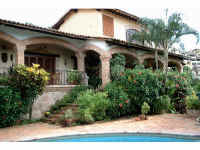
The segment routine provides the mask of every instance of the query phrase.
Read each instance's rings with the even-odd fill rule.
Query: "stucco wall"
[[[103,34],[103,21],[102,16],[103,14],[112,17],[114,20],[114,38],[122,40],[126,40],[126,30],[129,29],[135,29],[140,30],[140,27],[135,21],[127,19],[123,17],[116,15],[113,14],[106,11],[98,11],[94,9],[91,10],[87,9],[79,9],[78,12],[72,13],[62,25],[60,26],[59,30],[64,32],[68,32],[70,33],[86,35],[93,36],[108,37],[104,35]]]
[[[42,117],[44,112],[48,111],[52,105],[56,103],[56,101],[60,100],[61,99],[62,99],[65,94],[69,93],[70,90],[74,87],[76,86],[71,85],[67,85],[65,86],[49,86],[45,89],[47,90],[42,94],[44,95],[39,96],[37,100],[35,102],[33,106],[33,110],[32,115],[33,119],[38,119]]]
[[[1,49],[1,46],[0,49],[0,74],[2,70],[2,68],[7,68],[11,66],[11,65],[15,63],[15,54],[14,50],[7,49],[5,50]],[[7,62],[3,62],[2,59],[2,53],[7,53]],[[9,56],[13,55],[13,59],[11,62],[11,57]]]
[[[81,9],[74,13],[68,18],[66,22],[65,22],[60,26],[59,31],[67,32],[71,33],[84,35],[97,36],[101,36],[102,34],[102,25],[101,16],[100,12],[96,11],[97,10]]]
[[[114,14],[110,13],[106,11],[102,11],[102,14],[112,17],[114,20],[114,38],[126,41],[126,30],[129,29],[135,29],[140,30],[140,26],[138,24],[137,25],[135,21],[131,20],[128,19]]]

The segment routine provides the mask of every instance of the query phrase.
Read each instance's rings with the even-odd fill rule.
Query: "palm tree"
[[[179,13],[174,13],[170,16],[168,18],[167,11],[166,9],[166,19],[165,21],[161,19],[151,19],[145,18],[141,19],[141,23],[144,24],[144,29],[140,32],[136,33],[138,34],[133,35],[133,38],[137,40],[146,42],[151,45],[154,44],[155,52],[155,59],[158,59],[157,52],[157,48],[160,47],[164,49],[165,67],[165,71],[167,76],[168,68],[168,53],[169,49],[171,49],[175,43],[179,43],[181,41],[180,38],[185,35],[190,35],[188,34],[194,35],[197,39],[197,44],[199,41],[199,33],[195,30],[188,26],[187,24],[183,23],[181,14]],[[157,64],[159,63],[157,62],[156,62]]]

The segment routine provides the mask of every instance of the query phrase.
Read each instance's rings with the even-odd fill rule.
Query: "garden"
[[[51,123],[58,124],[64,126],[70,126],[84,124],[90,124],[99,121],[106,121],[126,117],[139,116],[140,120],[144,120],[148,118],[147,115],[152,115],[166,113],[179,113],[183,114],[190,110],[200,110],[200,101],[196,95],[200,87],[200,80],[193,80],[191,71],[185,67],[185,71],[182,73],[175,71],[169,71],[166,78],[164,72],[159,70],[152,72],[152,68],[148,69],[144,69],[144,66],[138,65],[133,69],[125,69],[125,59],[123,55],[119,54],[111,59],[111,77],[112,81],[103,88],[94,88],[82,85],[74,87],[71,92],[58,101],[53,105],[49,111],[44,114],[44,118],[41,120]]]

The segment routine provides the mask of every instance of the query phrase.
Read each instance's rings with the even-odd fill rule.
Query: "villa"
[[[110,80],[110,60],[114,54],[118,53],[123,54],[126,58],[126,68],[134,68],[134,64],[144,64],[146,68],[150,67],[155,68],[154,57],[154,49],[143,43],[134,40],[130,37],[136,32],[140,32],[142,26],[138,23],[139,17],[128,13],[118,9],[71,9],[51,28],[44,28],[28,24],[24,24],[12,21],[4,20],[0,19],[0,73],[6,72],[10,66],[17,64],[25,64],[26,66],[30,66],[34,63],[40,64],[40,66],[50,73],[50,81],[45,93],[39,98],[42,99],[35,104],[35,112],[34,112],[36,117],[41,116],[41,112],[47,110],[47,106],[54,104],[56,100],[62,97],[66,91],[73,87],[73,85],[67,85],[65,72],[68,70],[77,70],[83,73],[83,78],[91,77],[93,73],[92,69],[96,72],[95,76],[99,77],[102,81],[102,86],[105,86]],[[169,53],[169,67],[176,67],[179,72],[183,72],[183,64],[184,56],[177,54]],[[159,67],[161,70],[164,66],[163,57],[163,50],[159,48]]]

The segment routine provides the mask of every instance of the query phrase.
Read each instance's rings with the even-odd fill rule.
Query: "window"
[[[144,45],[144,42],[140,42],[136,40],[135,41],[132,37],[135,33],[139,32],[135,29],[127,29],[126,32],[126,41],[135,43]]]
[[[103,15],[103,35],[108,36],[109,36],[113,37],[114,35],[114,27],[113,18],[105,15]]]

